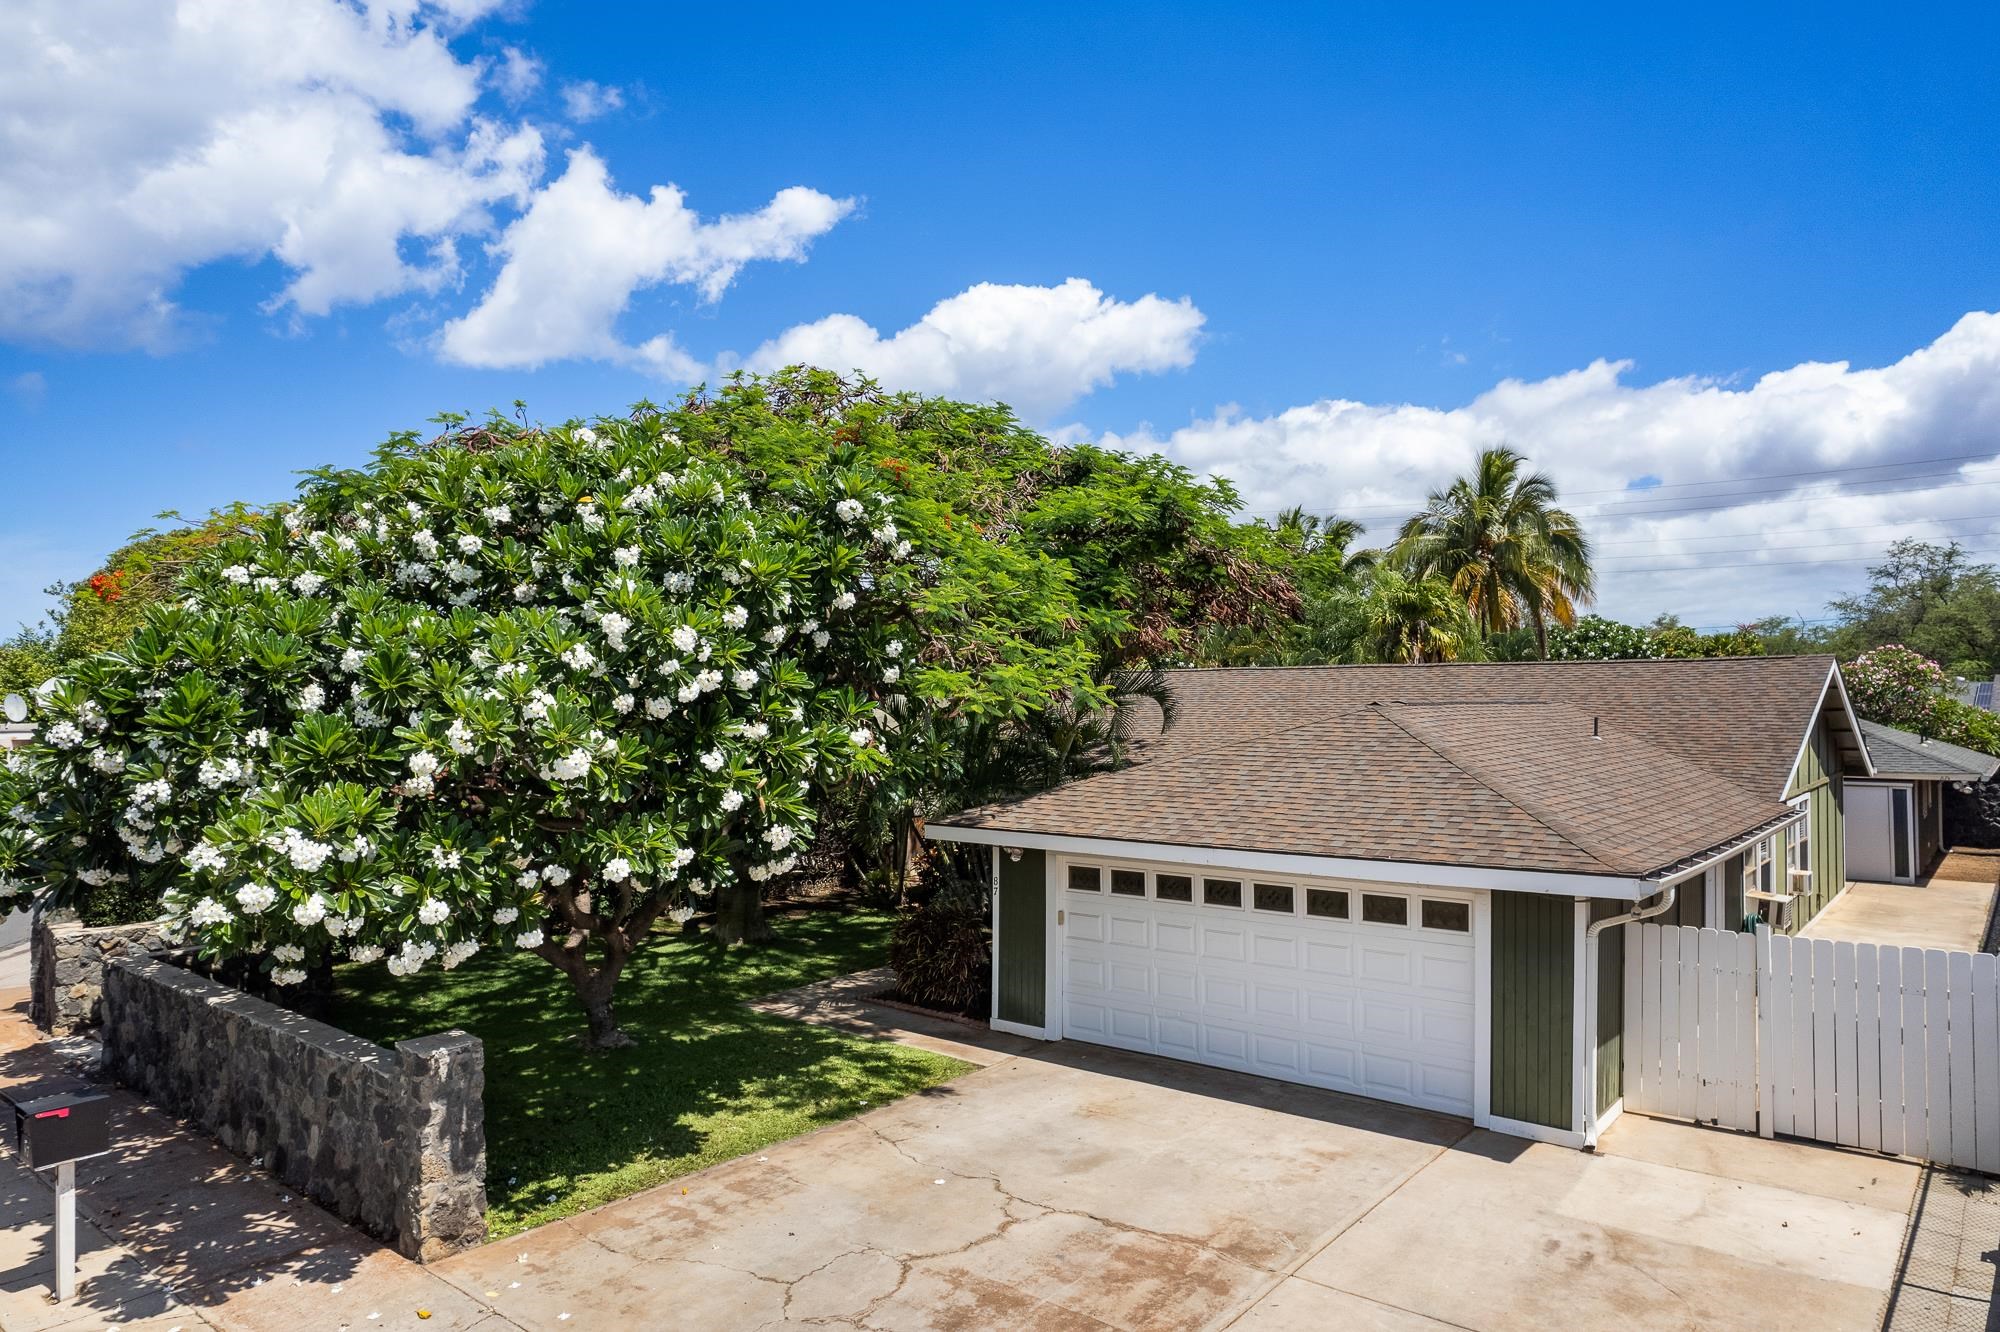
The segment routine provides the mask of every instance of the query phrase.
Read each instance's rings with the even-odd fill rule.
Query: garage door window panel
[[[1349,894],[1343,890],[1321,889],[1307,889],[1305,896],[1305,911],[1308,916],[1333,920],[1348,920],[1350,913]]]
[[[1253,906],[1256,911],[1289,915],[1295,914],[1295,891],[1292,885],[1264,883],[1255,883],[1253,887]]]
[[[1158,900],[1170,902],[1189,903],[1193,902],[1193,881],[1192,876],[1168,874],[1155,875],[1154,886],[1154,895]]]
[[[1073,891],[1097,893],[1102,890],[1102,869],[1094,865],[1071,864],[1068,868],[1068,888]]]
[[[1144,871],[1125,869],[1112,869],[1109,876],[1110,890],[1113,895],[1136,897],[1144,897],[1146,893],[1146,875]]]
[[[1244,903],[1242,881],[1204,878],[1203,883],[1203,904],[1210,906],[1240,909]]]
[[[1362,918],[1365,923],[1396,926],[1407,926],[1409,922],[1409,903],[1407,898],[1383,894],[1363,893],[1362,898]]]
[[[1470,933],[1470,904],[1460,901],[1425,899],[1421,903],[1420,921],[1423,928],[1458,933]]]

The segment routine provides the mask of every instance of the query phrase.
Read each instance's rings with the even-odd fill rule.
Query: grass
[[[489,1224],[493,1238],[504,1237],[767,1146],[945,1081],[971,1067],[959,1060],[752,1011],[745,999],[885,963],[890,917],[881,913],[820,910],[777,921],[778,942],[762,949],[726,951],[702,939],[662,939],[633,961],[619,984],[617,1016],[637,1044],[626,1050],[587,1054],[579,1044],[584,1016],[562,975],[533,955],[485,953],[457,970],[392,979],[378,967],[346,969],[338,978],[333,1022],[383,1044],[458,1027],[484,1041]]]

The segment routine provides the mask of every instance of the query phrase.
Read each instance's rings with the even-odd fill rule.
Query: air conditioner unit
[[[1768,893],[1754,890],[1745,893],[1746,900],[1760,904],[1764,915],[1773,931],[1788,932],[1793,928],[1793,906],[1798,893]]]

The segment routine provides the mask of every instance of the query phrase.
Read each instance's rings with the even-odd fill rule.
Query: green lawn
[[[820,910],[777,921],[779,941],[768,948],[728,952],[701,940],[664,939],[634,961],[620,983],[617,1016],[638,1044],[629,1050],[587,1054],[579,1046],[583,1016],[563,978],[542,960],[526,954],[484,954],[454,972],[393,979],[379,966],[344,969],[338,980],[334,1024],[384,1044],[459,1026],[484,1041],[489,1223],[497,1239],[789,1138],[954,1077],[971,1066],[951,1058],[755,1012],[742,1006],[745,999],[884,963],[890,918],[883,913]]]

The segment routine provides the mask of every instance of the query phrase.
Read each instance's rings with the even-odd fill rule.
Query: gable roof
[[[1971,749],[1862,719],[1859,724],[1877,776],[1901,778],[1938,779],[1953,781],[1985,781],[2000,771],[2000,759]]]
[[[932,828],[1073,837],[1347,859],[1409,862],[1635,878],[1656,877],[1795,814],[1782,799],[1804,740],[1826,703],[1833,662],[1822,657],[1655,662],[1585,662],[1173,671],[1180,720],[1163,735],[1155,709],[1138,719],[1133,765],[1028,797],[933,820]]]

